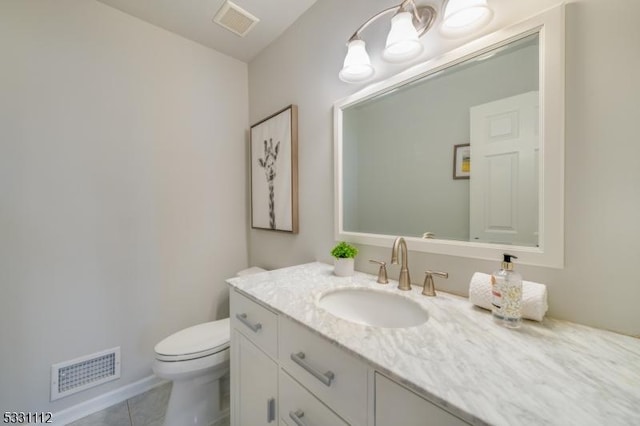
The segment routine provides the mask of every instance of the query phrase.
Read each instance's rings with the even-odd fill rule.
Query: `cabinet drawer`
[[[281,370],[279,384],[279,400],[280,424],[295,426],[299,425],[312,426],[349,426],[343,420],[294,380],[286,373]]]
[[[365,425],[367,414],[367,377],[368,367],[362,362],[323,338],[313,333],[304,327],[292,321],[280,316],[279,321],[280,338],[279,345],[279,357],[280,365],[294,378],[337,413],[351,424],[356,425]]]
[[[232,327],[244,335],[270,356],[275,359],[277,355],[277,315],[266,308],[235,291],[230,292],[230,315]]]
[[[468,424],[434,404],[395,382],[376,372],[375,377],[375,426],[394,426],[398,425],[409,426],[464,426]]]

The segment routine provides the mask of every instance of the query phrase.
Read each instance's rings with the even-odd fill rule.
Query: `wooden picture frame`
[[[453,165],[453,179],[470,179],[471,165],[470,144],[459,144],[454,146]]]
[[[251,126],[250,134],[251,184],[251,227],[255,229],[263,229],[298,234],[298,146],[297,105],[290,105]]]

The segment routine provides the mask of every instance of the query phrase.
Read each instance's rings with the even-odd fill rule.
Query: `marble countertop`
[[[472,306],[468,299],[440,292],[436,298],[421,296],[421,287],[415,285],[410,293],[396,290],[397,282],[392,280],[386,285],[377,284],[375,276],[357,272],[353,277],[337,277],[333,275],[333,266],[316,262],[243,277],[229,279],[228,283],[239,291],[329,339],[377,369],[473,424],[508,425],[640,425],[640,339],[633,338],[564,321],[546,319],[541,323],[526,320],[520,329],[510,330],[495,324],[489,311]],[[369,327],[342,320],[316,306],[316,300],[326,291],[346,287],[366,287],[403,295],[419,302],[429,313],[429,320],[420,326],[397,329]]]

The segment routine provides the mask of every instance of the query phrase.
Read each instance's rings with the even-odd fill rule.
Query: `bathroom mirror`
[[[558,7],[526,21],[478,40],[339,101],[335,105],[336,239],[389,247],[396,236],[404,236],[411,250],[496,260],[505,251],[518,256],[520,263],[554,267],[563,267],[564,44],[562,7]]]

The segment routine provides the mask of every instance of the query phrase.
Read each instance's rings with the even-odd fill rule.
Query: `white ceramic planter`
[[[354,273],[354,258],[334,258],[334,274],[341,277],[352,276]]]

